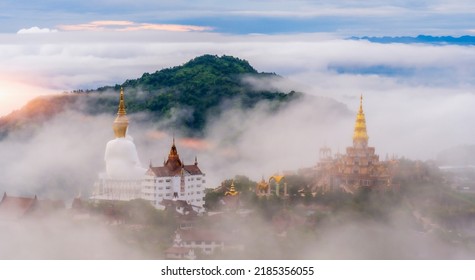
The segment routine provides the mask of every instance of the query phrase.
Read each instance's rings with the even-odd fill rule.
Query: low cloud
[[[46,33],[57,32],[58,30],[56,29],[42,28],[36,26],[29,28],[25,28],[18,30],[17,34],[41,34]]]
[[[208,31],[212,30],[212,27],[191,25],[169,24],[140,23],[129,21],[119,21],[108,20],[104,21],[93,21],[86,23],[81,24],[63,25],[59,25],[58,28],[63,31],[102,31],[106,30],[115,31],[139,31],[143,30],[164,31],[183,32],[196,31]]]
[[[48,34],[48,38],[29,38],[25,36],[0,35],[0,39],[12,41],[9,45],[0,45],[0,58],[4,63],[0,74],[9,81],[16,81],[8,89],[0,87],[0,98],[8,96],[1,109],[4,114],[19,107],[15,94],[21,85],[31,86],[36,90],[23,90],[29,97],[46,92],[91,88],[123,82],[127,79],[139,77],[144,73],[182,64],[195,57],[206,53],[232,55],[249,61],[258,71],[274,72],[286,78],[270,80],[257,80],[244,77],[244,82],[258,89],[279,89],[286,91],[294,90],[339,102],[352,112],[357,112],[359,94],[364,94],[364,105],[367,118],[370,143],[382,157],[393,154],[418,159],[431,159],[441,150],[461,144],[474,144],[475,138],[469,119],[475,118],[472,108],[475,106],[475,73],[472,66],[475,62],[472,47],[392,44],[380,44],[363,41],[344,40],[321,34],[269,35],[238,36],[201,32],[153,32],[141,31],[125,33],[103,31],[99,32],[60,32]],[[303,131],[317,131],[334,150],[342,150],[350,144],[354,115],[349,115],[343,123],[336,119],[328,122],[327,127],[319,127],[318,122],[309,123],[299,131],[289,127],[297,135],[294,139],[311,139]],[[340,72],[334,69],[363,69],[380,65],[400,69],[410,69],[409,74],[388,73]],[[288,125],[289,119],[296,121],[305,120],[305,112],[312,111],[318,115],[319,106],[312,108],[309,103],[303,111],[287,109],[288,115],[283,115],[280,123]],[[219,125],[227,122],[214,120],[215,125],[207,129],[210,136],[229,133],[224,125],[220,132]],[[266,126],[262,126],[263,131],[248,129],[273,145]],[[102,22],[122,28],[131,22]],[[251,112],[254,122],[263,123],[259,113]],[[317,151],[322,141],[312,143],[307,144]],[[187,111],[179,108],[177,118],[185,116]],[[164,145],[165,152],[156,155],[162,160],[169,148]],[[245,120],[249,114],[239,112],[235,114]],[[232,149],[223,149],[223,153],[233,154]],[[332,131],[339,131],[337,136],[330,135]],[[275,164],[272,168],[286,169]],[[190,155],[189,161],[193,161],[195,155]],[[306,159],[304,164],[309,164],[311,159]],[[221,146],[221,140],[213,145]],[[211,142],[204,147],[213,147]]]

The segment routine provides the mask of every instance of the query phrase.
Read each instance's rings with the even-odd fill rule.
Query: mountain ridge
[[[389,44],[393,43],[397,43],[412,44],[417,43],[437,45],[455,45],[468,46],[475,45],[475,36],[468,35],[464,35],[459,37],[449,36],[441,36],[421,35],[416,36],[394,36],[372,37],[369,36],[357,37],[354,36],[347,39],[354,40],[366,40],[375,43]]]
[[[38,97],[29,102],[22,108],[0,118],[0,139],[6,137],[10,132],[20,129],[32,129],[61,112],[67,110],[75,110],[88,115],[107,114],[113,114],[117,111],[118,93],[122,86],[126,93],[125,98],[128,114],[147,112],[150,116],[150,120],[157,123],[164,120],[171,119],[177,110],[186,111],[178,120],[172,121],[168,124],[190,135],[199,135],[205,126],[210,115],[217,116],[228,106],[239,106],[245,109],[253,108],[258,103],[264,101],[271,103],[271,107],[276,110],[281,106],[297,98],[303,94],[292,91],[286,93],[282,91],[255,89],[241,80],[245,77],[250,76],[259,79],[282,79],[278,74],[259,72],[245,60],[227,55],[220,56],[207,54],[195,58],[179,66],[158,70],[153,73],[145,73],[139,78],[127,80],[121,84],[100,87],[94,90],[78,90],[68,93],[58,95]]]

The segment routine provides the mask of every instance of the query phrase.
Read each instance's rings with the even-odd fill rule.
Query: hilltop
[[[75,110],[88,115],[105,114],[116,114],[118,92],[122,86],[126,93],[127,110],[129,114],[142,112],[147,113],[148,120],[156,123],[162,122],[189,135],[200,135],[210,116],[218,116],[225,110],[233,106],[238,106],[244,109],[252,108],[261,101],[266,101],[272,104],[271,108],[277,110],[280,106],[302,95],[292,91],[287,93],[271,89],[267,90],[257,89],[244,80],[250,77],[254,79],[283,79],[274,73],[260,73],[245,60],[230,56],[203,55],[195,58],[180,66],[159,70],[153,73],[144,73],[140,78],[127,80],[123,83],[89,90],[78,90],[60,95],[39,97],[31,101],[19,110],[0,118],[0,138],[5,138],[11,131],[22,129],[31,129],[65,110]]]

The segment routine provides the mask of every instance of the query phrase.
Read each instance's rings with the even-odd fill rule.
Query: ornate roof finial
[[[198,165],[197,156],[195,156],[195,160],[194,165]]]
[[[362,104],[363,100],[363,96],[361,93],[360,98],[360,105],[359,109],[362,113]]]
[[[126,115],[125,105],[124,98],[124,91],[122,87],[121,86],[119,104],[118,109],[117,116],[113,124],[113,128],[116,138],[123,138],[126,136],[126,132],[128,127],[128,119]]]
[[[152,159],[150,159],[149,166],[149,168],[152,168]]]
[[[117,115],[121,116],[126,115],[126,112],[124,98],[124,90],[122,86],[120,90],[120,95],[119,106]]]
[[[234,196],[238,194],[240,192],[236,191],[234,184],[234,180],[233,178],[229,191],[225,192],[225,196]]]
[[[360,100],[360,104],[358,112],[356,118],[353,137],[353,145],[361,143],[365,146],[366,146],[369,138],[367,132],[366,127],[365,114],[364,114],[362,102],[363,102],[363,96],[361,93]]]
[[[173,135],[173,139],[172,146],[169,153],[168,158],[165,163],[164,165],[168,167],[171,170],[175,170],[183,165],[179,157],[176,146],[175,145],[175,138]]]

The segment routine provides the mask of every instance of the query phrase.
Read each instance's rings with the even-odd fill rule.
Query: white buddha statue
[[[107,175],[110,179],[125,180],[137,180],[142,178],[146,171],[140,164],[135,144],[134,145],[133,138],[127,135],[128,119],[126,115],[123,90],[121,87],[119,107],[116,119],[113,124],[114,133],[116,138],[107,143],[105,153],[106,171]]]

